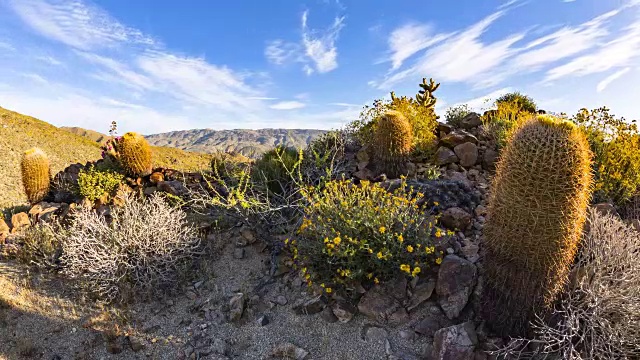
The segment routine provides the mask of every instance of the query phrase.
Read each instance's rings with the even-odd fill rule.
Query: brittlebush
[[[316,188],[303,191],[303,195],[308,204],[304,211],[305,216],[295,238],[286,241],[293,253],[294,260],[309,285],[318,284],[329,294],[334,289],[349,290],[359,283],[379,283],[401,274],[414,277],[442,261],[442,252],[437,250],[435,245],[438,238],[452,235],[436,226],[436,217],[427,215],[418,205],[424,198],[424,194],[410,195],[414,191],[402,180],[401,186],[392,193],[377,185],[364,181],[357,185],[345,180],[328,182],[322,190]]]

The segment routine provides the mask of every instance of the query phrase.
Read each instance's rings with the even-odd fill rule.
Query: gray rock
[[[485,170],[493,170],[495,169],[495,165],[499,155],[497,151],[487,148],[489,149],[486,149],[483,156],[482,165]]]
[[[282,306],[286,305],[288,302],[287,298],[283,295],[278,295],[275,300],[275,303]]]
[[[462,130],[455,130],[440,139],[439,144],[451,148],[453,148],[458,145],[467,142],[471,142],[478,145],[478,139],[472,134],[466,131]]]
[[[375,286],[363,295],[358,304],[358,308],[359,312],[373,320],[394,325],[398,325],[408,321],[409,317],[406,310],[397,299],[390,295],[391,292],[385,286]]]
[[[478,126],[482,125],[482,121],[479,115],[480,114],[474,113],[476,112],[471,112],[462,119],[460,124],[462,128],[468,130]]]
[[[161,181],[157,183],[157,190],[168,193],[175,196],[182,196],[188,194],[188,190],[181,181],[174,180],[170,181]]]
[[[407,310],[411,311],[417,307],[430,298],[434,290],[437,282],[433,280],[429,280],[418,284],[412,292],[412,294],[407,305]]]
[[[269,356],[277,358],[286,359],[304,360],[309,354],[309,352],[293,344],[289,343],[285,343],[277,345],[271,352]]]
[[[325,305],[322,299],[322,296],[318,296],[308,300],[302,300],[293,306],[293,310],[296,314],[301,315],[311,315],[316,314],[320,312],[324,309]]]
[[[384,328],[376,326],[369,326],[365,325],[364,331],[364,338],[366,341],[378,343],[383,344],[387,340],[388,336],[388,332]]]
[[[478,157],[478,149],[475,144],[470,142],[465,142],[467,143],[460,144],[454,147],[454,152],[456,156],[460,159],[460,165],[464,167],[470,167],[476,164]]]
[[[472,215],[466,211],[458,207],[453,207],[446,210],[443,214],[441,220],[442,225],[452,230],[464,230],[468,228],[471,224],[472,219]]]
[[[331,308],[327,307],[321,312],[321,318],[327,322],[328,323],[334,323],[338,321],[338,319]]]
[[[448,327],[454,325],[452,321],[448,319],[441,309],[434,305],[434,311],[431,311],[431,313],[417,324],[414,329],[416,333],[420,334],[427,337],[433,337],[437,331],[443,328]]]
[[[441,166],[449,164],[458,162],[459,159],[457,155],[450,149],[446,147],[442,146],[441,145],[436,152],[435,157],[435,161],[436,165]]]
[[[441,135],[442,136],[443,136],[450,133],[454,130],[453,126],[450,125],[445,123],[439,122],[438,123],[438,130]]]
[[[469,322],[461,324],[439,330],[434,337],[434,342],[433,359],[440,360],[474,360],[474,352],[478,342],[473,323]]]
[[[257,323],[260,326],[264,326],[268,325],[270,321],[266,315],[263,315],[259,317],[258,316]]]
[[[339,300],[334,304],[332,308],[332,312],[341,323],[346,323],[350,321],[353,317],[357,311],[357,308],[348,302],[343,300]]]
[[[244,293],[238,293],[231,297],[229,304],[229,317],[230,321],[235,321],[239,320],[242,316],[245,308],[246,298]]]
[[[454,255],[447,255],[444,259],[439,270],[436,291],[439,297],[439,301],[440,305],[449,319],[453,319],[457,317],[466,305],[476,283],[477,277],[477,270],[474,264],[469,261]]]
[[[136,352],[140,351],[145,348],[144,344],[141,339],[134,336],[129,336],[128,339],[129,345],[132,350],[132,351]]]
[[[234,255],[233,255],[235,259],[243,259],[245,256],[245,249],[243,248],[235,248],[234,251]]]
[[[597,211],[604,215],[609,215],[619,217],[619,215],[616,209],[615,210],[615,206],[609,203],[599,203],[592,206]]]

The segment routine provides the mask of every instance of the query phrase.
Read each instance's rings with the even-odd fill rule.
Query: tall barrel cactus
[[[396,177],[403,173],[405,164],[408,156],[411,153],[413,141],[413,130],[411,125],[404,115],[397,111],[392,110],[387,112],[379,118],[377,124],[374,136],[374,148],[375,158],[379,163],[380,170],[384,171],[388,177]]]
[[[590,199],[592,181],[591,166],[591,153],[586,138],[575,125],[543,114],[526,122],[511,136],[498,164],[489,201],[487,222],[484,229],[486,251],[484,265],[486,272],[482,304],[484,316],[491,328],[502,336],[521,336],[527,334],[529,322],[535,319],[535,314],[546,316],[566,280],[580,241]]]
[[[23,155],[21,166],[22,179],[25,192],[29,203],[34,204],[42,201],[49,191],[51,179],[50,163],[46,154],[40,148],[33,148],[26,151]]]
[[[118,147],[119,159],[123,168],[128,175],[135,176],[144,176],[151,173],[152,168],[151,147],[143,136],[134,132],[127,132],[118,142]]]

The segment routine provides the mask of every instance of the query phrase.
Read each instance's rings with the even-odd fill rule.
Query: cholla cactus
[[[40,148],[33,148],[26,151],[23,156],[21,164],[22,179],[24,188],[28,201],[32,204],[42,201],[49,191],[51,180],[50,163],[46,154]]]
[[[423,89],[418,92],[416,96],[417,102],[423,106],[430,108],[434,108],[437,100],[433,94],[439,87],[440,83],[436,84],[432,78],[428,84],[426,78],[423,78],[423,82],[419,86]]]

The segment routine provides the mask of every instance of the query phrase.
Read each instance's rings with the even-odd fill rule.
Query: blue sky
[[[362,106],[393,91],[402,95],[414,95],[422,77],[433,77],[442,84],[437,93],[439,115],[452,105],[467,103],[479,110],[488,108],[484,101],[514,89],[532,95],[543,109],[574,114],[581,107],[595,108],[606,104],[616,115],[639,119],[640,79],[640,0],[459,0],[453,1],[271,0],[267,1],[153,0],[0,0],[0,106],[49,121],[55,125],[78,126],[106,132],[111,121],[118,120],[121,131],[138,131],[146,134],[194,128],[232,129],[237,128],[336,128],[357,117]]]

